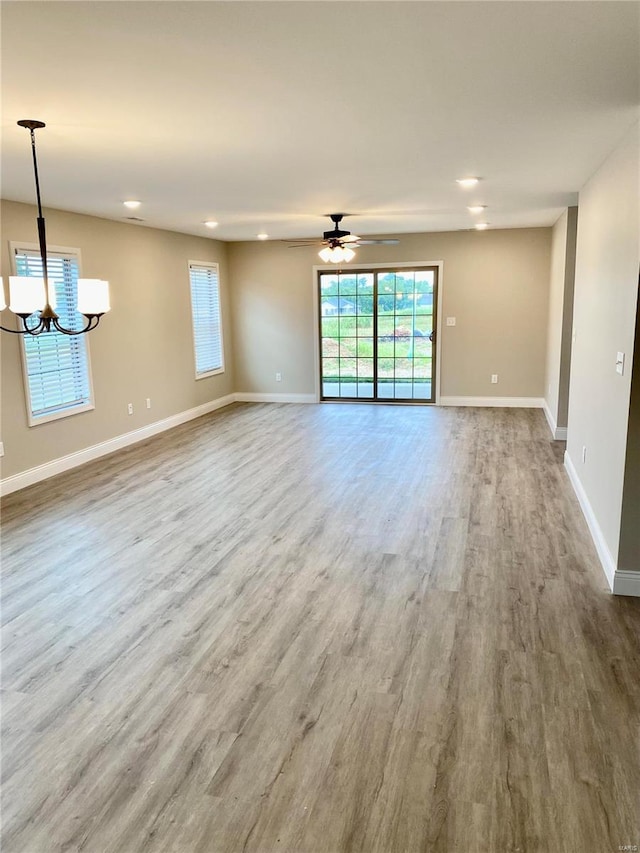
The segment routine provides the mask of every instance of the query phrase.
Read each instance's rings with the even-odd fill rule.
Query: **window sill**
[[[224,367],[223,367],[204,373],[199,373],[201,374],[196,373],[195,378],[197,380],[208,378],[214,376],[223,374],[225,372]]]
[[[96,406],[92,403],[88,403],[80,406],[76,406],[41,415],[41,416],[28,414],[28,423],[29,427],[35,427],[56,420],[69,417],[78,414],[94,410]]]

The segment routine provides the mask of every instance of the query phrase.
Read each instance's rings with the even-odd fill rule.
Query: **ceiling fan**
[[[318,253],[324,262],[349,262],[355,255],[354,248],[364,245],[371,245],[375,244],[392,245],[398,244],[398,239],[372,239],[362,238],[346,230],[340,228],[341,219],[349,214],[340,213],[328,214],[334,224],[334,228],[323,232],[323,239],[319,242],[325,247]],[[289,248],[307,247],[319,241],[313,240],[297,240],[290,243]]]

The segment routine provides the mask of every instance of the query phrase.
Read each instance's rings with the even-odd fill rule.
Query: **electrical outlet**
[[[147,409],[151,409],[151,398],[146,398],[146,407]]]
[[[456,318],[454,317],[447,317],[446,320],[446,325],[449,326],[455,326],[456,324]]]
[[[583,446],[582,451],[582,462],[585,463],[586,463],[587,453],[587,447],[585,446]]]
[[[497,384],[498,382],[498,375],[496,374],[492,374],[491,377],[491,383],[493,384]]]
[[[128,415],[133,415],[134,410],[133,405],[132,403],[128,403],[127,406]]]
[[[280,372],[276,372],[275,377],[277,382],[283,381],[282,380],[282,375]]]
[[[0,441],[0,457],[3,457],[4,455],[4,446],[3,442]]]

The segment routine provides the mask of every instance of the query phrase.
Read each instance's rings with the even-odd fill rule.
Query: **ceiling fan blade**
[[[359,241],[360,239],[361,238],[356,235],[350,233],[340,238],[341,243],[350,243]]]
[[[400,242],[398,239],[359,239],[358,244],[361,245],[375,245],[373,244],[382,245],[396,245]]]

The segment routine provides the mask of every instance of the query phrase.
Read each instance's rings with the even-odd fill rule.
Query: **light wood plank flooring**
[[[551,441],[541,411],[341,405],[304,406],[237,405],[8,498],[3,507],[3,853],[233,853],[241,851],[404,853],[610,853],[640,843],[640,600],[611,597],[562,463],[562,447]]]

